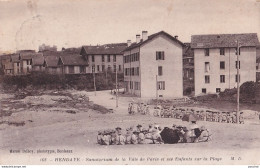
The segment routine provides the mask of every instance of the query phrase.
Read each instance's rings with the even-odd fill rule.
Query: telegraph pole
[[[95,67],[93,65],[92,70],[94,82],[94,87],[95,97],[96,95],[96,88],[95,75]]]
[[[158,78],[157,80],[158,76],[157,74],[156,77],[156,107],[158,107]]]
[[[118,83],[117,70],[117,64],[116,66],[116,107],[118,107]]]
[[[239,74],[240,76],[239,71],[240,66],[239,59],[239,43],[237,39],[237,117],[236,115],[237,119],[237,125],[239,122],[239,109],[240,111],[239,107],[240,109],[239,105],[240,101],[239,103],[240,91],[240,85],[239,87],[240,83],[240,78]]]

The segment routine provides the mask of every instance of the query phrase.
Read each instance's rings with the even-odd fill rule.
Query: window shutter
[[[162,60],[164,60],[164,50],[162,53]]]

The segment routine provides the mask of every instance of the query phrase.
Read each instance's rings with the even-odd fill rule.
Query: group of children
[[[128,113],[131,114],[135,114],[137,112],[143,114],[150,114],[150,108],[148,104],[140,103],[137,104],[135,108],[135,105],[133,103],[129,103],[128,109]]]
[[[126,130],[123,134],[122,129],[123,128],[118,127],[114,129],[109,129],[102,131],[98,131],[97,139],[97,143],[101,145],[114,145],[137,144],[152,144],[175,143],[185,143],[204,142],[210,140],[210,135],[208,130],[203,126],[200,128],[196,126],[192,125],[191,124],[192,127],[188,129],[187,127],[173,125],[172,128],[166,127],[163,129],[158,125],[149,124],[149,125],[148,129],[143,129],[142,125],[138,124],[135,129],[132,125],[131,127],[126,129]],[[196,129],[199,131],[199,135],[197,134]],[[168,142],[169,137],[172,141]]]
[[[161,105],[157,106],[162,108],[156,108],[157,112],[155,116],[155,113],[154,116],[165,117],[170,117],[180,119],[186,114],[190,113],[194,113],[197,116],[198,120],[214,122],[216,122],[237,123],[237,119],[239,123],[240,124],[244,124],[244,119],[243,112],[239,112],[238,120],[237,117],[237,113],[235,112],[224,112],[205,110],[195,110],[191,108],[186,109],[182,107],[178,107],[172,106],[163,108]],[[137,104],[129,103],[128,109],[128,113],[130,114],[134,114],[137,112],[143,114],[150,114],[150,107],[148,104],[140,103]]]
[[[174,112],[174,117],[177,118],[181,119],[183,116],[184,115],[188,113],[192,113],[196,115],[198,119],[198,120],[214,122],[218,122],[223,123],[221,122],[230,123],[237,123],[237,119],[239,124],[244,124],[244,117],[243,112],[240,112],[238,118],[237,117],[237,113],[236,111],[230,112],[223,112],[207,110],[206,111],[202,110],[200,110],[188,109],[186,110],[182,108],[174,108],[172,109]]]

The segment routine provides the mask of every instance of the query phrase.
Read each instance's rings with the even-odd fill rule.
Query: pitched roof
[[[1,60],[10,59],[11,59],[11,55],[13,54],[4,54],[6,55],[1,55],[0,58]]]
[[[21,59],[21,60],[32,59],[34,57],[41,57],[44,55],[42,53],[28,52],[24,52],[19,54]]]
[[[160,35],[164,35],[171,39],[172,40],[178,43],[182,46],[184,46],[184,44],[176,38],[167,33],[163,31],[160,31],[160,32],[153,34],[149,36],[148,35],[148,39],[144,41],[142,40],[138,43],[132,43],[132,45],[131,45],[124,50],[124,51],[128,51],[135,48],[140,46],[150,41],[156,37]]]
[[[37,57],[33,57],[32,60],[32,65],[36,66],[39,65],[43,65],[44,61],[44,57],[43,56],[39,56]]]
[[[116,55],[122,54],[122,51],[127,47],[127,43],[116,43],[112,44],[106,44],[99,46],[83,46],[82,49],[84,49],[87,54],[101,55],[105,54]]]
[[[253,46],[257,46],[259,45],[259,41],[256,33],[248,33],[244,34],[221,34],[201,35],[192,35],[191,38],[191,48],[211,48],[230,47],[236,47],[237,45],[236,41],[238,40],[240,46],[248,46],[246,47]]]
[[[76,54],[64,54],[60,56],[61,62],[62,60],[63,65],[88,65],[87,61],[80,55]]]
[[[38,52],[43,54],[43,56],[52,56],[56,55],[57,56],[58,55],[59,56],[61,52],[62,51],[54,51],[46,50]]]
[[[14,54],[12,55],[11,56],[11,61],[14,62],[20,62],[19,58],[19,54]]]
[[[55,55],[50,55],[45,57],[44,56],[44,61],[46,65],[46,67],[57,67],[59,58],[59,56]]]

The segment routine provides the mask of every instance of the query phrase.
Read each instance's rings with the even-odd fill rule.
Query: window
[[[206,93],[206,88],[202,88],[202,93]]]
[[[127,68],[123,69],[125,70],[125,76],[129,75],[127,73]]]
[[[85,69],[86,71],[85,67],[86,66],[80,66],[80,73],[85,73]]]
[[[163,75],[162,66],[158,66],[158,75],[161,76]]]
[[[235,82],[238,82],[237,75],[236,75],[235,79],[236,77]],[[239,74],[239,76],[239,83],[241,79],[240,76]]]
[[[101,71],[100,70],[100,66],[98,64],[97,66],[97,72]]]
[[[210,63],[209,62],[205,62],[205,72],[209,72],[210,70]]]
[[[238,62],[236,60],[235,65],[236,63],[236,70],[238,67]],[[240,60],[239,62],[239,70],[240,68]]]
[[[95,73],[95,65],[92,65],[92,73]]]
[[[139,67],[137,67],[136,70],[136,75],[139,76]]]
[[[220,48],[220,55],[225,55],[225,48]]]
[[[156,60],[164,60],[164,51],[156,51]]]
[[[27,65],[31,65],[32,64],[32,60],[26,60]]]
[[[237,48],[235,48],[235,55],[237,55]],[[240,55],[240,49],[239,47],[238,55]]]
[[[113,62],[116,62],[116,55],[113,55]]]
[[[134,82],[134,89],[136,90],[140,90],[140,82]]]
[[[226,62],[222,61],[220,63],[220,69],[225,69],[225,63]]]
[[[74,66],[69,66],[69,73],[74,73]]]
[[[119,71],[123,70],[122,69],[120,64],[119,67]]]
[[[134,68],[131,68],[131,75],[134,76],[135,75],[134,72]]]
[[[102,72],[106,71],[105,70],[105,65],[102,65]]]
[[[110,62],[110,55],[107,55],[107,62]]]
[[[204,50],[205,56],[209,56],[209,48],[207,48]]]
[[[220,88],[216,88],[216,93],[220,93],[221,89]]]
[[[165,90],[165,81],[158,81],[157,84],[157,90]]]
[[[109,64],[107,70],[110,71],[111,71],[111,66]]]
[[[105,57],[106,56],[102,55],[102,62],[105,62]],[[124,56],[124,58],[125,58],[125,57]]]
[[[139,53],[137,53],[137,61],[139,61]]]
[[[134,82],[130,81],[130,89],[133,89],[133,83]]]
[[[220,83],[225,83],[225,75],[220,75]]]
[[[19,67],[19,62],[17,62],[17,66]]]
[[[210,76],[209,75],[205,75],[205,83],[210,83]]]
[[[95,58],[93,54],[92,57],[92,62],[95,62]]]
[[[116,72],[116,65],[113,65],[113,70],[115,74]]]

